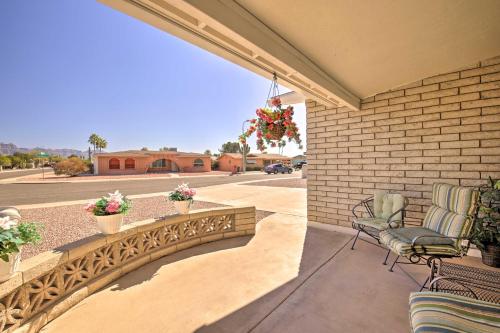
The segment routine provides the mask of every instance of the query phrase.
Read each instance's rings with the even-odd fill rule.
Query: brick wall
[[[471,186],[481,183],[489,176],[500,178],[500,56],[453,72],[431,77],[363,100],[360,111],[352,111],[346,108],[328,108],[313,101],[306,101],[307,112],[308,204],[308,219],[312,221],[350,226],[351,207],[355,203],[372,194],[375,189],[388,189],[400,192],[410,199],[408,220],[421,221],[430,203],[432,182],[441,182]]]

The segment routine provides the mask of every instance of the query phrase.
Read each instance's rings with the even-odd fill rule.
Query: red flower
[[[293,138],[293,132],[289,130],[289,131],[286,132],[286,135],[291,138],[292,136]]]
[[[253,124],[255,124],[257,120],[256,119],[252,119],[249,121]]]
[[[278,97],[274,97],[271,99],[271,103],[273,107],[274,106],[277,107],[281,105],[281,99]]]
[[[271,139],[272,135],[270,133],[266,133],[265,137],[268,139]]]

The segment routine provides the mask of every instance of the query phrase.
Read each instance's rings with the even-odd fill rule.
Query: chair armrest
[[[451,281],[459,285],[465,289],[473,295],[475,299],[479,299],[476,293],[468,286],[464,283],[469,283],[473,282],[465,279],[449,276],[439,276],[431,281],[429,284],[429,290],[434,290],[439,291],[437,288],[436,283],[442,280],[446,280]]]
[[[404,214],[405,210],[409,203],[408,199],[405,196],[403,207],[393,213],[386,219],[386,223],[388,224],[390,228],[392,228],[391,225],[392,222],[401,222],[401,225],[404,226]],[[402,215],[402,219],[400,220],[390,220],[399,213],[403,214]]]
[[[370,215],[372,218],[373,216],[373,214],[370,209],[368,205],[367,206],[368,202],[373,201],[374,199],[373,197],[369,197],[369,198],[363,200],[353,206],[352,210],[352,214],[353,214],[355,218],[359,218],[358,217],[355,212],[355,211],[359,206],[363,206],[367,211]]]
[[[441,235],[420,235],[422,236],[417,236],[412,239],[412,241],[411,246],[418,245],[417,243],[416,245],[416,241],[421,238],[439,238],[457,240],[467,240],[467,238],[461,237],[453,237]]]

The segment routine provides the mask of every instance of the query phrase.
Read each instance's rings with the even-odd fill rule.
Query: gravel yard
[[[290,178],[288,179],[270,180],[255,182],[247,183],[241,185],[260,186],[284,187],[295,188],[307,188],[307,179],[297,178]]]
[[[41,243],[35,246],[27,246],[23,247],[22,258],[25,259],[42,252],[57,248],[63,245],[92,235],[98,233],[96,222],[91,215],[83,210],[83,205],[71,205],[67,206],[21,210],[22,221],[29,221],[38,222],[44,226],[43,233],[43,239]],[[133,207],[125,217],[124,224],[165,215],[170,215],[175,213],[174,205],[161,196],[137,199],[132,200]],[[195,201],[193,205],[192,209],[202,209],[218,207],[223,207],[224,205],[209,202]],[[273,213],[263,211],[257,211],[257,222]]]

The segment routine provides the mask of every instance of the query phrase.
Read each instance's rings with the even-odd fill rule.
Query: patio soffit
[[[370,1],[314,0],[310,1],[276,0],[98,0],[108,5],[266,77],[271,78],[273,72],[277,73],[280,83],[308,97],[328,105],[347,106],[357,110],[361,99],[427,77],[454,70],[480,60],[500,55],[500,1],[494,0],[473,1],[461,0],[444,0],[400,1],[386,0]]]

